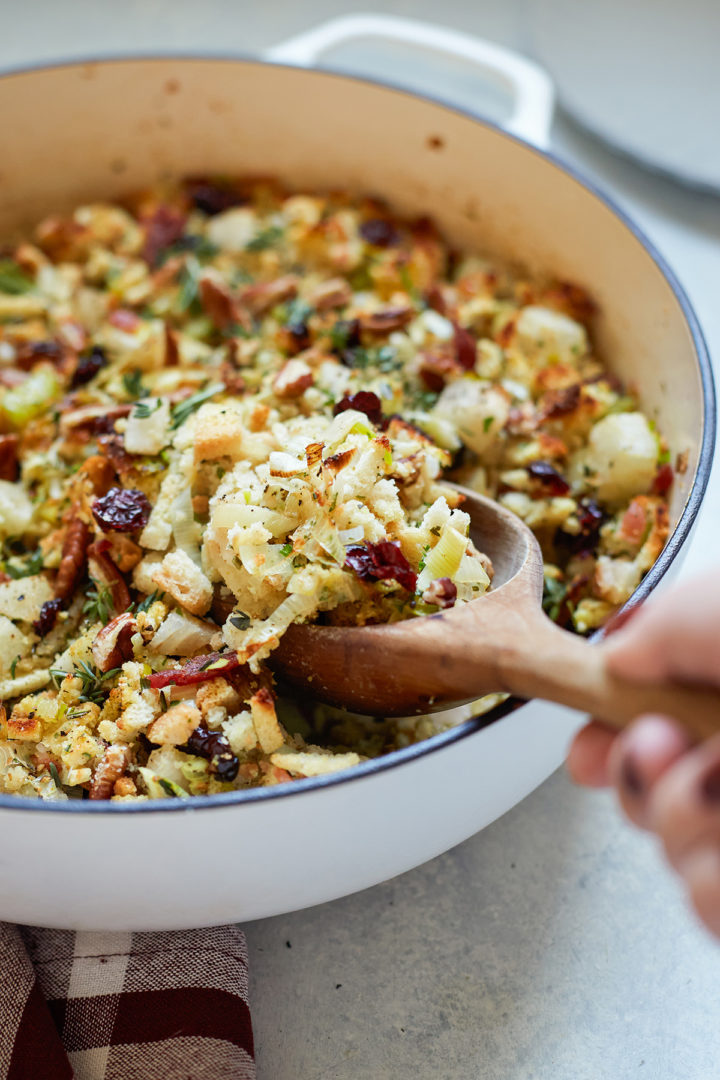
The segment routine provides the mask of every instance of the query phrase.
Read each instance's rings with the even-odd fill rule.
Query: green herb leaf
[[[43,567],[43,553],[39,547],[23,562],[14,561],[5,563],[5,571],[9,576],[15,580],[34,575],[40,573]]]
[[[488,432],[494,421],[494,416],[486,416],[483,421],[483,432],[486,433]]]
[[[174,406],[172,413],[172,418],[170,426],[173,431],[183,425],[192,413],[198,409],[203,403],[226,389],[223,383],[217,383],[209,386]]]
[[[246,630],[250,625],[252,620],[251,620],[250,616],[243,612],[235,612],[228,618],[231,625],[240,630]]]
[[[122,376],[123,388],[129,399],[136,400],[148,396],[149,391],[142,385],[142,372],[137,369],[130,372],[126,373]]]
[[[210,259],[219,254],[220,248],[206,237],[198,234],[188,234],[169,245],[160,253],[159,262],[161,266],[172,256],[188,252],[192,252],[199,259]]]
[[[164,598],[164,593],[158,590],[156,590],[137,605],[137,613],[142,612],[146,613],[155,601]]]
[[[295,298],[287,307],[285,320],[288,326],[299,325],[304,325],[309,317],[313,314],[314,308],[305,301],[300,298]]]
[[[16,675],[16,670],[17,664],[20,658],[18,654],[14,659],[11,664],[10,669],[10,675],[13,680]]]
[[[280,554],[285,557],[291,555],[293,550],[293,546],[291,542],[287,542],[280,550]]]
[[[132,416],[137,419],[147,419],[156,411],[160,408],[161,402],[159,398],[158,398],[153,406],[145,402],[140,402],[136,404],[133,410]]]
[[[114,611],[114,602],[111,589],[107,585],[88,589],[87,597],[82,610],[91,622],[96,621],[102,622],[103,626],[109,622]]]
[[[50,762],[48,767],[51,776],[55,783],[57,787],[61,786],[60,776],[56,766],[54,762]]]
[[[277,225],[272,225],[260,230],[249,242],[246,246],[246,250],[252,252],[257,252],[265,250],[273,246],[279,242],[284,235],[284,229]]]
[[[21,295],[33,289],[34,283],[21,269],[17,263],[11,259],[0,259],[0,292],[10,295]]]

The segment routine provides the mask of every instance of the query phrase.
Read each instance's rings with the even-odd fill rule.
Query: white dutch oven
[[[470,115],[398,89],[328,72],[232,58],[115,59],[10,73],[0,79],[0,111],[5,118],[0,235],[89,198],[110,197],[169,173],[266,173],[310,189],[333,186],[380,194],[408,214],[431,214],[453,244],[499,251],[587,286],[600,304],[599,346],[619,375],[640,387],[643,405],[667,436],[674,452],[688,451],[688,469],[673,488],[672,539],[635,596],[640,599],[661,580],[686,542],[708,479],[714,433],[714,399],[708,359],[697,322],[677,281],[633,225],[600,194],[534,145],[546,139],[552,107],[552,90],[542,73],[517,57],[459,35],[393,19],[341,19],[274,51],[272,60],[310,65],[322,48],[351,36],[381,34],[460,53],[513,91],[517,103],[507,133]],[[562,761],[569,733],[581,718],[535,702],[502,710],[335,777],[250,792],[134,805],[73,802],[55,805],[0,796],[0,918],[32,924],[85,928],[179,928],[258,918],[314,904],[367,887],[425,861],[478,831],[528,794]]]

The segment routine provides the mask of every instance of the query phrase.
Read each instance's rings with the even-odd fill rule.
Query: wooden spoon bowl
[[[498,504],[467,489],[459,488],[466,498],[462,508],[471,515],[471,536],[477,548],[490,556],[496,573],[490,591],[478,599],[435,614],[386,625],[343,627],[296,624],[288,628],[270,662],[286,682],[302,687],[311,697],[369,715],[402,716],[430,712],[471,701],[491,692],[505,692],[524,698],[538,697],[589,712],[619,729],[644,712],[665,713],[678,718],[695,738],[704,738],[720,729],[720,694],[713,690],[674,683],[643,685],[616,678],[606,671],[603,646],[556,627],[542,611],[543,560],[535,536],[519,518]]]

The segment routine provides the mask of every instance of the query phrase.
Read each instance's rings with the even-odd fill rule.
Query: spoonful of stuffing
[[[271,665],[283,679],[322,701],[370,715],[399,716],[431,712],[468,702],[490,693],[504,692],[526,699],[537,697],[587,712],[620,729],[642,713],[659,712],[676,717],[697,740],[720,731],[720,695],[717,691],[673,683],[642,685],[616,678],[606,670],[604,647],[557,627],[542,611],[543,563],[540,549],[530,529],[511,512],[491,500],[466,489],[460,489],[465,497],[463,508],[471,517],[470,535],[477,548],[489,555],[495,571],[491,589],[479,598],[433,614],[384,625],[349,626],[291,625],[272,654]]]

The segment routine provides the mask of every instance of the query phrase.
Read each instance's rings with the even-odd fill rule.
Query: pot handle
[[[361,38],[383,38],[457,56],[476,64],[484,75],[511,94],[513,101],[512,114],[500,125],[506,130],[542,148],[547,148],[554,107],[554,88],[549,76],[536,64],[505,48],[463,33],[412,19],[376,14],[356,14],[333,19],[271,48],[264,53],[264,58],[273,62],[312,67],[322,53],[342,43]]]

